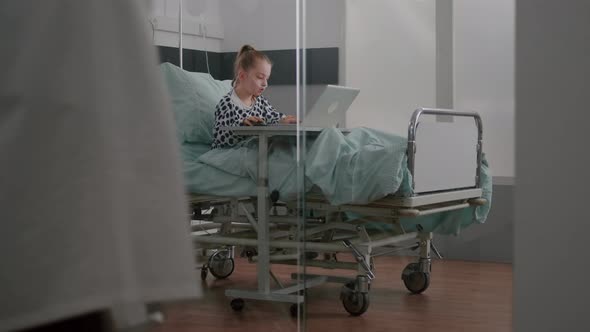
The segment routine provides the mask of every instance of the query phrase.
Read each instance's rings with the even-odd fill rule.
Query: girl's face
[[[239,75],[239,83],[246,91],[254,96],[258,97],[264,92],[268,85],[268,80],[271,74],[271,64],[264,60],[257,60],[254,66],[248,70],[240,70]]]

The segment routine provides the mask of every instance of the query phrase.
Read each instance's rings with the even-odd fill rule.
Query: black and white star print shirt
[[[261,96],[257,97],[252,105],[248,107],[240,100],[233,89],[228,94],[224,96],[216,106],[215,117],[215,123],[213,133],[214,140],[212,144],[212,148],[222,148],[234,146],[244,138],[241,136],[234,135],[232,131],[221,130],[220,127],[229,126],[240,126],[246,118],[254,116],[261,118],[267,125],[273,124],[277,124],[285,115],[275,110],[265,97]]]

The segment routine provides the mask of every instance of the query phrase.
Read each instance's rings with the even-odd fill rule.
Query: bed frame
[[[355,316],[361,315],[369,308],[369,285],[375,277],[373,257],[411,249],[420,252],[417,262],[408,264],[402,272],[402,279],[409,292],[421,293],[428,288],[430,281],[432,252],[442,258],[432,243],[433,234],[416,225],[416,231],[405,232],[399,218],[410,218],[466,208],[485,204],[480,186],[482,155],[482,121],[477,113],[438,109],[419,108],[413,113],[408,130],[408,167],[412,175],[414,195],[410,197],[388,196],[365,205],[331,205],[317,189],[294,200],[280,201],[278,193],[268,191],[268,173],[267,146],[269,137],[279,135],[317,135],[322,128],[298,128],[291,126],[245,127],[230,128],[237,134],[259,136],[258,196],[254,197],[219,197],[203,195],[189,195],[193,213],[191,224],[195,246],[205,253],[212,251],[201,271],[201,278],[206,279],[209,272],[218,279],[227,278],[234,270],[234,248],[242,248],[242,254],[258,266],[258,286],[256,290],[226,290],[226,296],[232,298],[231,307],[237,311],[244,309],[244,299],[263,300],[292,303],[291,312],[295,316],[301,309],[305,299],[302,293],[305,289],[329,282],[343,283],[340,298],[346,311]],[[293,285],[285,287],[269,268],[273,264],[357,270],[357,278],[299,273],[292,274]],[[453,129],[448,117],[475,120],[475,126],[465,131]],[[388,232],[372,230],[364,226],[375,222],[390,224],[394,231]],[[351,253],[356,262],[338,261],[335,253]],[[425,116],[437,117],[445,116],[445,122],[426,122]],[[442,148],[451,153],[441,158],[431,152]],[[431,183],[422,181],[429,169],[435,175]],[[347,219],[346,212],[358,213],[364,217],[351,220]],[[436,180],[441,177],[454,180],[457,185]],[[271,278],[278,287],[270,289]],[[463,170],[463,174],[459,174],[456,169]],[[475,129],[476,135],[469,131]]]

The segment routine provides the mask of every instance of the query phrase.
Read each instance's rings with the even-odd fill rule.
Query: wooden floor
[[[370,291],[370,306],[367,312],[358,318],[347,315],[339,299],[341,285],[327,284],[312,289],[308,292],[307,311],[303,322],[290,317],[289,304],[247,301],[243,312],[233,312],[224,293],[225,288],[255,288],[257,283],[255,266],[242,259],[237,259],[235,272],[226,280],[216,280],[210,275],[203,285],[204,297],[198,300],[164,305],[163,310],[166,318],[164,323],[153,328],[150,332],[234,331],[309,331],[332,332],[361,331],[470,331],[511,331],[512,313],[512,265],[439,260],[433,261],[431,285],[422,295],[412,295],[406,290],[400,277],[402,269],[414,258],[398,257],[378,257],[375,262],[376,276]],[[275,266],[272,271],[286,282],[295,267]],[[309,272],[321,272],[336,275],[354,275],[354,271],[325,270],[309,269]]]

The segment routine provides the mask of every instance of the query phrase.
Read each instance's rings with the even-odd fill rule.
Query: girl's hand
[[[264,124],[264,122],[261,118],[253,116],[245,119],[244,118],[243,125],[250,126],[254,126],[258,124]]]
[[[297,121],[296,117],[291,115],[287,115],[287,116],[281,119],[280,122],[282,124],[296,124],[297,122]]]

